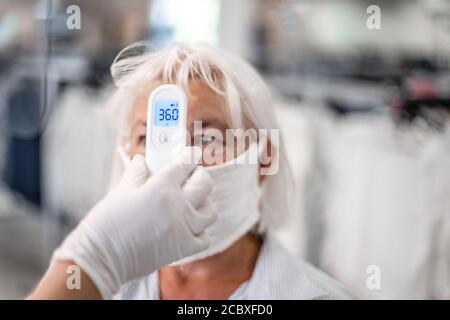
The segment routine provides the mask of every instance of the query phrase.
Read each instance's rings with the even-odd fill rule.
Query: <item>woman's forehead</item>
[[[214,91],[206,84],[200,80],[194,80],[189,83],[190,94],[188,97],[188,124],[189,124],[197,120],[205,120],[217,122],[223,122],[224,127],[226,124],[226,105],[224,97]],[[163,83],[162,82],[156,81],[149,85],[145,93],[139,95],[134,103],[133,112],[133,122],[139,121],[146,122],[148,98],[152,91]]]

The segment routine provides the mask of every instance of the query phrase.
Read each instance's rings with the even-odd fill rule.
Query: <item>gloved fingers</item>
[[[180,156],[176,159],[159,173],[158,174],[159,178],[167,180],[170,184],[175,185],[180,188],[186,180],[193,171],[197,166],[201,158],[201,149],[198,147],[186,147],[182,152]]]
[[[216,221],[218,216],[218,210],[216,205],[212,202],[208,200],[196,211],[203,217],[205,217],[205,225],[203,226],[205,229],[210,225]]]
[[[197,209],[202,206],[205,201],[207,197],[211,192],[213,188],[213,182],[210,176],[204,168],[198,167],[191,176],[186,182],[182,188],[182,192],[187,201],[189,201],[193,207]]]
[[[148,172],[144,156],[138,154],[133,158],[128,167],[125,171],[120,183],[120,187],[137,187],[143,184],[147,180],[148,176]]]
[[[199,210],[194,209],[189,203],[188,205],[188,209],[181,213],[180,213],[191,231],[193,235],[199,235],[210,225],[216,221],[217,217],[217,209],[215,205],[209,201],[206,201],[200,208]]]

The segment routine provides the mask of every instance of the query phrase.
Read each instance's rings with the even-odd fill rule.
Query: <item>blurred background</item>
[[[219,46],[248,60],[261,72],[273,91],[282,134],[299,189],[294,191],[299,205],[290,221],[279,232],[279,237],[292,253],[307,260],[330,274],[361,298],[390,299],[450,299],[450,58],[450,1],[444,0],[172,0],[0,0],[0,299],[23,298],[33,287],[47,266],[52,251],[66,234],[105,193],[108,188],[116,130],[104,115],[105,104],[114,89],[108,69],[119,50],[136,41],[147,40],[156,48],[162,48],[176,41],[203,42]],[[380,272],[381,287],[375,288],[367,284],[374,269]],[[71,29],[68,20],[77,11],[75,4],[80,11],[80,28]],[[373,29],[374,13],[372,4],[380,9],[379,29]]]

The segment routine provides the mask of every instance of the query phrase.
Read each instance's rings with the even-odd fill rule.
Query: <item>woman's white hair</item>
[[[158,51],[148,51],[149,46],[145,43],[140,42],[127,47],[119,53],[111,67],[111,73],[117,88],[112,98],[110,109],[119,122],[118,144],[126,147],[130,140],[132,109],[136,98],[146,90],[151,82],[157,81],[181,85],[189,95],[189,88],[188,83],[193,79],[202,81],[218,94],[224,97],[227,108],[228,120],[232,128],[253,129],[279,129],[275,116],[273,104],[269,90],[262,78],[252,66],[243,60],[220,49],[204,45],[196,45],[176,44],[166,49]],[[266,177],[262,185],[262,194],[260,206],[261,212],[261,220],[258,227],[259,232],[263,232],[284,222],[294,208],[294,199],[295,193],[292,173],[288,163],[281,137],[277,141],[270,141],[275,152],[271,157],[278,157],[279,168],[277,173]],[[117,180],[124,170],[117,158],[114,165],[113,180]]]

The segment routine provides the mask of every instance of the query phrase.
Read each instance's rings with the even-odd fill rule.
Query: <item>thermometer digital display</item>
[[[179,104],[178,100],[171,100],[158,100],[155,102],[154,113],[154,126],[177,126],[179,122],[180,115]]]

